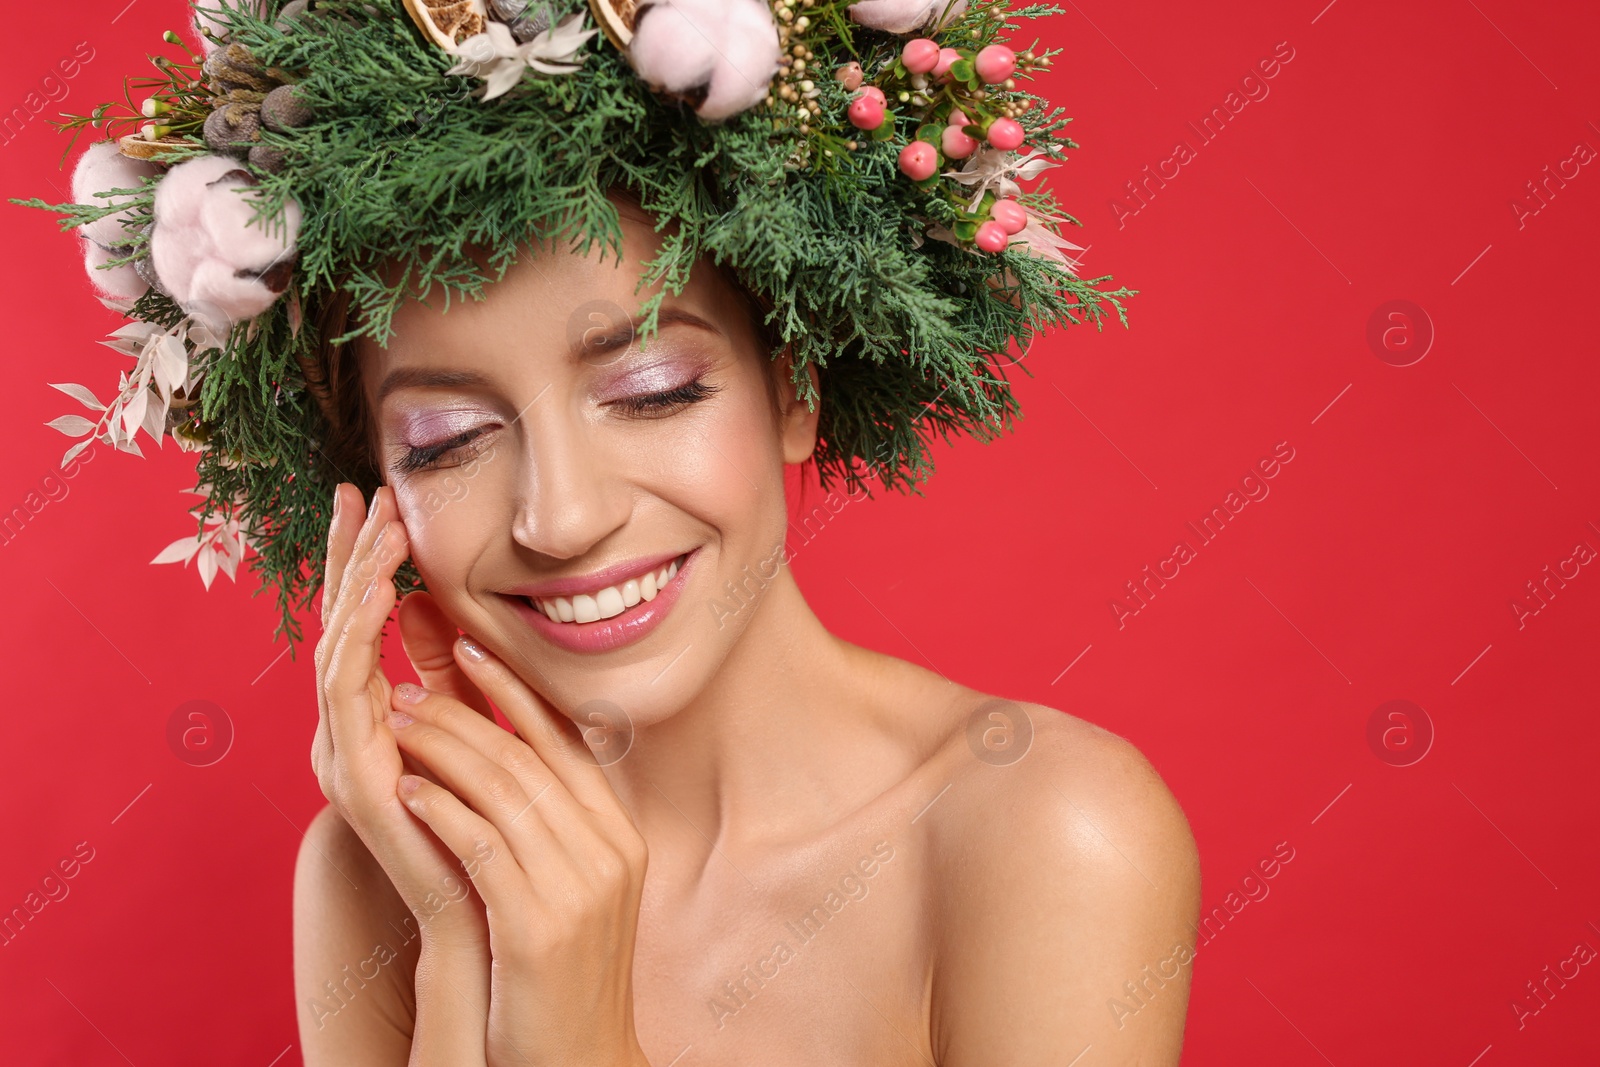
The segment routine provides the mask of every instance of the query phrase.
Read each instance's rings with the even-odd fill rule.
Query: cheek
[[[696,499],[694,509],[725,530],[748,530],[757,513],[774,506],[782,512],[783,470],[782,455],[768,396],[760,379],[747,373],[732,381],[700,411],[685,415],[660,444],[653,461],[664,480]]]
[[[431,588],[460,587],[474,560],[483,553],[486,540],[505,524],[492,521],[496,497],[503,499],[507,488],[499,483],[505,474],[504,452],[492,446],[482,454],[460,465],[393,484],[398,507],[410,538],[412,559]]]

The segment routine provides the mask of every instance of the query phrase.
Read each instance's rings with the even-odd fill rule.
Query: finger
[[[510,774],[520,785],[527,800],[539,803],[542,818],[564,841],[572,831],[580,829],[582,808],[554,773],[530,746],[498,725],[450,697],[404,683],[396,687],[391,700],[390,726],[412,717],[470,747],[481,761]],[[401,747],[426,759],[414,742],[406,742]],[[397,740],[412,728],[407,725],[403,731],[396,727]],[[457,788],[457,795],[467,799],[466,791]]]
[[[319,768],[332,757],[332,738],[328,718],[328,703],[321,687],[334,636],[328,631],[333,621],[342,577],[361,529],[359,520],[361,497],[359,490],[351,483],[341,482],[334,487],[319,617],[323,627],[323,635],[316,645],[315,663],[318,679],[318,724],[313,745],[312,763],[314,768]]]
[[[361,527],[353,518],[359,514],[360,492],[353,484],[340,482],[334,490],[324,574],[321,604],[319,613],[325,620],[330,607],[336,600],[341,578]]]
[[[399,626],[404,649],[424,689],[453,698],[472,708],[492,723],[493,717],[488,700],[459,667],[452,650],[459,631],[432,596],[424,590],[416,590],[400,601]]]
[[[381,485],[376,492],[363,520],[358,526],[353,543],[338,574],[334,592],[329,600],[330,608],[323,614],[324,643],[332,644],[345,621],[379,569],[384,558],[393,551],[388,539],[379,540],[387,522],[398,519],[391,491]],[[341,507],[341,516],[353,524],[353,515],[360,511]],[[352,504],[359,496],[357,492],[351,499]],[[326,653],[319,642],[319,653]]]
[[[358,596],[352,588],[341,592],[341,603],[347,602],[324,667],[322,691],[329,704],[329,723],[335,753],[344,758],[373,738],[376,724],[388,707],[390,687],[379,665],[383,624],[393,610],[397,593],[392,577],[407,548],[404,525],[390,521],[375,542],[377,569]]]
[[[557,712],[502,661],[465,634],[455,644],[455,655],[467,675],[503,712],[522,738],[551,770],[579,803],[595,813],[614,815],[625,810],[572,720]]]
[[[398,520],[403,528],[392,488],[380,485],[375,492],[340,581],[338,601],[348,604],[352,596],[359,598],[370,581],[393,552],[393,546],[385,547],[388,539],[380,540],[383,532],[389,522]]]
[[[540,801],[556,790],[548,786],[530,795],[516,776],[484,756],[469,743],[420,719],[395,730],[398,745],[434,773],[429,777],[497,829],[524,870],[532,872],[544,869],[558,853],[564,851],[551,826],[546,822]]]
[[[413,775],[403,775],[397,785],[398,795],[409,810],[424,823],[459,861],[492,914],[527,916],[533,903],[530,882],[499,831],[445,788]]]

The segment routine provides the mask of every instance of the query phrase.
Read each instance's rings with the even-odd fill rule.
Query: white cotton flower
[[[639,76],[658,91],[694,100],[702,95],[694,110],[701,119],[714,122],[726,119],[764,101],[781,56],[777,26],[765,0],[646,0],[637,10],[628,56]]]
[[[100,270],[102,265],[123,255],[122,251],[133,239],[133,234],[123,225],[134,217],[125,209],[78,227],[77,231],[83,239],[86,269],[101,297],[130,302],[136,300],[148,290],[148,284],[140,277],[131,263]],[[76,164],[72,178],[72,195],[75,203],[91,205],[117,205],[131,200],[134,194],[101,195],[116,189],[140,189],[146,178],[159,174],[161,170],[155,164],[123,155],[114,141],[92,143]]]
[[[199,0],[194,12],[193,23],[204,56],[209,56],[219,45],[202,31],[208,29],[219,38],[225,38],[229,26],[216,10],[225,7],[231,10],[246,12],[257,17],[265,17],[265,3],[261,0]]]
[[[301,218],[301,208],[291,198],[279,218],[251,221],[256,209],[255,178],[230,156],[206,155],[173,166],[155,188],[155,224],[150,243],[152,265],[165,290],[187,312],[215,332],[224,334],[232,324],[263,314],[287,287]]]
[[[852,20],[863,26],[892,33],[904,34],[930,27],[936,30],[963,14],[968,6],[967,0],[862,0],[847,9]]]

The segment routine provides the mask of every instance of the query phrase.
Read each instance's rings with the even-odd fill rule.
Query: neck
[[[872,786],[861,774],[856,753],[883,749],[885,726],[869,710],[878,669],[872,655],[829,634],[807,604],[786,565],[746,610],[750,621],[710,683],[686,706],[662,722],[637,729],[626,757],[607,768],[607,774],[648,841],[688,842],[690,848],[707,851],[727,843],[773,841],[804,834],[850,801],[850,791]]]

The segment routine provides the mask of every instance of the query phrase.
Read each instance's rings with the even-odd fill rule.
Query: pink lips
[[[530,597],[568,596],[598,589],[666,565],[677,558],[676,554],[622,564],[581,578],[556,580],[519,587],[502,594],[531,628],[555,645],[577,653],[602,653],[637,642],[661,624],[679,597],[700,550],[695,549],[686,556],[677,573],[650,602],[642,601],[612,617],[587,623],[565,623],[552,621],[531,603]]]
[[[625,581],[663,568],[684,553],[680,551],[626,561],[587,575],[523,584],[502,591],[507,594],[535,598],[568,597],[579,594],[591,594],[606,587],[621,584]]]

